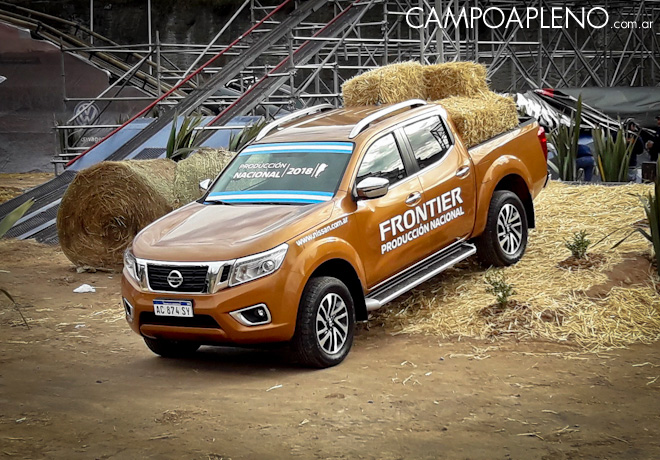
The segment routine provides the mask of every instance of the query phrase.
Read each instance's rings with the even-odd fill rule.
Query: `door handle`
[[[411,206],[417,203],[421,198],[421,193],[419,192],[413,192],[406,198],[405,203],[410,206]]]
[[[461,178],[467,176],[470,170],[470,167],[468,166],[464,166],[460,168],[459,168],[456,173],[456,176]]]

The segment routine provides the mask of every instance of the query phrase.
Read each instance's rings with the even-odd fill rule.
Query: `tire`
[[[499,267],[513,265],[521,259],[526,249],[528,237],[528,223],[524,206],[520,199],[515,193],[508,191],[495,191],[490,204],[485,231],[475,242],[477,247],[477,256],[483,265]]]
[[[200,344],[194,342],[178,341],[174,341],[162,339],[154,339],[146,337],[143,337],[145,343],[150,350],[161,357],[170,358],[181,358],[193,354],[200,346]]]
[[[355,331],[355,315],[354,302],[348,289],[343,282],[335,278],[323,276],[310,279],[303,292],[299,307],[295,334],[293,340],[293,344],[298,360],[302,364],[310,367],[323,368],[334,366],[342,362],[348,354],[352,345]],[[329,321],[332,327],[326,327]]]

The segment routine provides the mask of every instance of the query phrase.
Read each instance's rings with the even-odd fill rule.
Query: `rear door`
[[[390,183],[390,188],[387,194],[381,198],[357,200],[357,208],[352,219],[357,227],[356,232],[365,237],[354,245],[364,265],[368,288],[390,277],[425,256],[428,250],[423,237],[423,229],[420,230],[414,208],[424,201],[424,193],[415,168],[408,159],[404,160],[400,148],[401,140],[397,140],[392,132],[375,140],[368,148],[358,169],[354,184],[368,177],[386,177]]]
[[[468,153],[461,143],[456,143],[447,123],[438,114],[406,124],[400,131],[420,170],[418,177],[425,195],[424,212],[428,213],[427,221],[430,225],[430,230],[427,235],[428,253],[436,252],[458,240],[466,238],[471,234],[474,225],[476,192],[474,180],[475,176],[474,169]]]

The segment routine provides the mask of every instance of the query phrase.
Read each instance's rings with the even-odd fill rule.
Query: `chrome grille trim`
[[[231,268],[235,262],[235,259],[226,261],[208,262],[186,262],[164,261],[136,258],[136,264],[143,265],[145,272],[145,282],[146,290],[153,293],[170,294],[198,295],[203,294],[211,294],[219,278],[222,274],[225,267]],[[156,265],[172,267],[174,270],[177,267],[207,267],[206,273],[206,282],[203,291],[189,292],[170,290],[157,290],[152,288],[149,281],[149,265]],[[216,292],[228,287],[229,277],[218,285]]]

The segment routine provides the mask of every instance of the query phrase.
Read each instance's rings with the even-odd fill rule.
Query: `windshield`
[[[222,173],[205,200],[209,202],[218,201],[234,203],[259,203],[270,202],[287,204],[296,203],[305,204],[329,201],[334,195],[353,151],[353,144],[348,142],[300,142],[298,143],[280,143],[252,145],[244,149]]]

